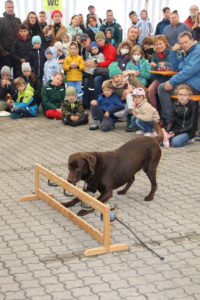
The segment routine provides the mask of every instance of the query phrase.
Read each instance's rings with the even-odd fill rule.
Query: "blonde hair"
[[[128,41],[124,41],[120,43],[117,49],[117,54],[120,55],[121,53],[120,52],[123,47],[127,46],[129,50],[129,54],[130,54],[132,46],[130,42]]]
[[[24,79],[25,78],[19,77],[17,77],[14,81],[15,86],[17,87],[21,85],[26,85],[26,83]]]
[[[102,90],[106,89],[104,88],[111,89],[113,90],[114,88],[112,84],[112,81],[110,80],[105,80],[102,85]]]
[[[58,75],[60,75],[64,81],[64,74],[61,72],[56,72],[53,74],[53,78],[54,77]]]
[[[199,11],[196,17],[195,16],[195,21],[193,26],[192,29],[196,28],[197,26],[198,28],[199,20],[200,13]]]
[[[133,62],[133,57],[132,59],[133,54],[137,51],[140,52],[142,59],[144,57],[144,53],[142,49],[139,45],[137,45],[133,47],[131,51],[131,59]]]
[[[179,91],[183,89],[187,90],[187,91],[190,97],[191,96],[193,95],[193,91],[191,87],[189,85],[185,84],[181,84],[179,85],[178,85],[174,92],[175,94],[176,95],[177,95]]]
[[[154,46],[156,42],[157,43],[159,40],[163,41],[164,45],[165,43],[166,48],[169,48],[170,46],[165,36],[163,35],[157,35],[153,38],[154,40]]]

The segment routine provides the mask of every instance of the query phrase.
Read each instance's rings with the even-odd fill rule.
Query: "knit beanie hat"
[[[106,40],[106,38],[104,32],[100,31],[98,31],[95,35],[95,40],[102,39],[102,40]]]
[[[122,70],[120,69],[117,62],[114,62],[110,64],[108,68],[109,72],[109,77],[111,78],[116,75],[119,74],[123,74]]]
[[[9,67],[5,65],[5,66],[2,67],[1,71],[1,75],[7,75],[11,76],[11,71],[10,67]]]
[[[32,46],[34,43],[38,43],[41,44],[41,39],[39,35],[35,36],[33,36],[32,39]]]
[[[100,51],[100,48],[94,40],[92,43],[91,41],[90,48],[95,47],[99,49]]]
[[[54,46],[58,49],[56,50],[60,50],[63,51],[63,45],[60,41],[56,41],[58,42],[55,42]]]
[[[29,62],[26,62],[22,63],[21,69],[22,67],[22,72],[29,71],[31,71],[31,67]]]
[[[66,95],[67,95],[71,94],[76,96],[76,89],[75,88],[71,86],[72,87],[68,87],[66,90]]]

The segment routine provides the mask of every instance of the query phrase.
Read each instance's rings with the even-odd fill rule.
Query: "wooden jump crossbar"
[[[89,234],[100,243],[103,245],[96,248],[88,249],[83,253],[87,256],[95,255],[128,249],[127,245],[123,243],[110,245],[110,207],[104,204],[70,183],[39,164],[35,164],[35,194],[27,196],[22,197],[19,201],[25,201],[36,200],[40,199],[46,202],[82,229]],[[102,214],[103,214],[103,233],[98,230],[94,227],[65,207],[56,200],[55,199],[53,194],[49,194],[43,191],[40,186],[40,175],[48,179],[58,185],[65,190],[69,192],[74,196]]]

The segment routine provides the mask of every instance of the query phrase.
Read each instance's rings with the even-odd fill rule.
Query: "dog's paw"
[[[81,210],[76,214],[79,216],[83,216],[87,214],[88,214],[93,211],[93,209],[89,210],[81,209],[83,210]]]
[[[124,190],[121,190],[117,191],[117,194],[122,195],[126,194],[126,190],[122,189]]]

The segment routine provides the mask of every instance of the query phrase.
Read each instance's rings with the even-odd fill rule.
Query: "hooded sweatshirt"
[[[137,29],[141,32],[138,38],[138,42],[141,46],[142,42],[142,41],[144,37],[153,36],[153,28],[149,18],[148,17],[145,19],[141,19],[136,25]]]
[[[69,54],[70,55],[66,57],[64,61],[63,68],[67,73],[67,81],[82,81],[82,71],[86,70],[85,69],[85,65],[84,61],[82,57],[78,55],[78,46],[76,42],[72,41],[69,46],[68,48]],[[70,46],[75,43],[77,50],[76,54],[72,56],[70,52]],[[73,62],[79,65],[78,66],[77,68],[70,68],[71,63],[74,63]]]
[[[59,65],[57,61],[57,48],[53,46],[48,48],[47,48],[45,52],[45,56],[47,57],[47,52],[51,52],[52,54],[53,55],[51,59],[46,61],[44,65],[44,70],[43,83],[46,84],[48,80],[51,80],[55,72],[59,72],[60,70]]]

